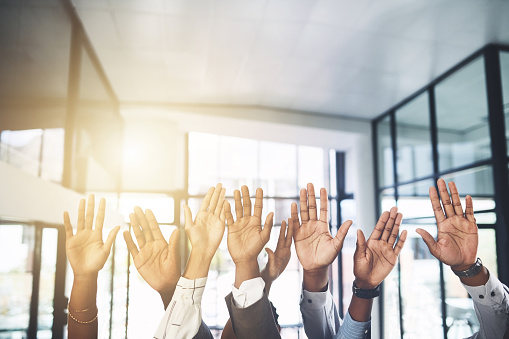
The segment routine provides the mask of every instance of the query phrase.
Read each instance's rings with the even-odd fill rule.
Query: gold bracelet
[[[98,314],[98,309],[94,318],[88,321],[82,321],[78,319],[73,316],[69,307],[69,304],[67,308],[69,317],[76,322],[82,324],[89,324],[97,320]],[[90,309],[87,309],[83,310],[77,310],[74,312],[80,313],[86,311]]]

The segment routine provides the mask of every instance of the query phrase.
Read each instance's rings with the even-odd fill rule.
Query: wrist
[[[355,278],[353,283],[357,288],[365,290],[372,290],[378,287],[381,284],[375,284],[371,282],[356,278]]]
[[[191,280],[195,280],[195,279],[207,277],[210,266],[212,259],[210,256],[204,255],[204,252],[192,250],[185,270],[182,276],[187,279]]]
[[[77,273],[79,274],[74,273],[74,282],[82,282],[86,283],[93,282],[93,281],[97,282],[98,274],[98,272],[94,272],[96,273],[81,274]]]
[[[327,290],[328,282],[328,266],[324,267],[309,270],[304,270],[303,277],[303,281],[304,289],[310,292],[323,292]]]
[[[235,271],[235,280],[234,287],[239,288],[243,281],[249,280],[260,276],[259,266],[256,259],[252,259],[246,260],[235,261],[236,268]]]

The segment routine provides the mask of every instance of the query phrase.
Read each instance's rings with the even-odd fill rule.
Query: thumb
[[[265,248],[266,253],[267,251],[268,257],[268,261],[267,265],[268,267],[271,263],[275,262],[275,255],[273,251],[269,248]]]
[[[269,215],[267,215],[265,223],[263,228],[261,232],[261,235],[263,240],[266,244],[269,241],[270,237],[271,230],[273,225],[273,219],[274,213],[270,211]]]
[[[425,243],[429,249],[431,254],[437,258],[438,258],[438,244],[430,233],[421,228],[417,228],[416,231],[422,238]]]
[[[113,228],[109,233],[105,243],[104,244],[105,247],[110,253],[112,245],[120,229],[120,226],[117,226]]]
[[[168,245],[171,250],[175,250],[178,254],[179,248],[179,230],[177,227],[172,233],[169,239],[169,243]]]
[[[188,205],[186,204],[184,204],[184,210],[185,224],[185,228],[187,229],[193,225],[192,214],[192,213]]]
[[[351,226],[353,222],[351,220],[347,220],[340,226],[338,230],[336,235],[333,240],[337,251],[336,255],[341,251],[343,244],[350,227]]]
[[[363,233],[361,229],[357,230],[357,236],[356,249],[354,254],[354,258],[357,258],[364,257],[366,252],[367,245],[364,234]]]

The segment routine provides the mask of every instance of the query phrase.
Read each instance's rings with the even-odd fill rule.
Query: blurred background
[[[414,230],[418,227],[437,233],[427,193],[439,177],[456,182],[461,195],[472,194],[480,234],[479,255],[492,274],[509,284],[508,245],[509,195],[506,115],[509,111],[509,2],[505,1],[419,1],[245,0],[1,0],[0,5],[0,269],[0,338],[66,338],[66,307],[73,276],[66,260],[62,212],[68,210],[74,222],[79,199],[90,193],[107,199],[106,233],[117,224],[129,231],[129,214],[135,206],[153,209],[167,239],[173,230],[184,226],[182,206],[185,202],[196,212],[208,188],[220,182],[226,187],[229,200],[241,185],[264,190],[264,215],[275,212],[275,224],[268,247],[275,249],[281,221],[289,217],[290,207],[308,182],[328,189],[330,229],[333,235],[344,220],[354,220],[342,251],[330,269],[330,288],[341,317],[347,312],[353,279],[352,264],[356,228],[369,235],[380,213],[397,204],[410,234],[397,266],[383,284],[383,295],[374,302],[371,338],[455,338],[469,336],[479,328],[471,301],[456,277],[433,257]],[[141,338],[154,333],[164,311],[158,295],[138,275],[121,236],[117,238],[109,260],[99,275],[99,338]],[[224,239],[214,259],[202,303],[203,318],[218,338],[228,317],[224,299],[234,279],[234,268]],[[280,317],[283,338],[305,338],[299,308],[302,273],[295,252],[284,274],[274,283],[270,296]],[[180,233],[183,265],[190,250],[184,231]],[[268,259],[264,251],[258,258],[262,269]]]

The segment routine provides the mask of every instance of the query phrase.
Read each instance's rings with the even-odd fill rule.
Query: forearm
[[[199,251],[192,250],[185,270],[183,275],[186,279],[193,280],[200,278],[208,277],[208,272],[210,268],[212,257],[204,254],[203,252]]]
[[[86,276],[75,276],[74,279],[69,302],[68,336],[69,338],[78,339],[82,338],[84,339],[97,338],[98,334],[97,308],[96,304],[97,290],[97,274]]]
[[[267,272],[265,269],[260,272],[260,275],[265,283],[265,293],[268,297],[269,295],[270,290],[273,280],[271,280],[268,276]]]
[[[171,284],[166,290],[158,291],[158,293],[159,293],[165,309],[167,308],[172,298],[176,288],[176,284]]]
[[[255,257],[253,260],[237,261],[235,263],[236,267],[235,272],[235,280],[234,285],[236,289],[240,288],[240,286],[244,281],[260,277],[259,265]]]
[[[373,299],[363,299],[353,295],[352,296],[351,302],[348,310],[353,320],[360,322],[368,322],[371,318],[372,307],[373,303]]]
[[[310,292],[323,292],[327,290],[328,282],[328,266],[323,268],[312,270],[304,270],[303,277],[303,283],[304,289]]]

